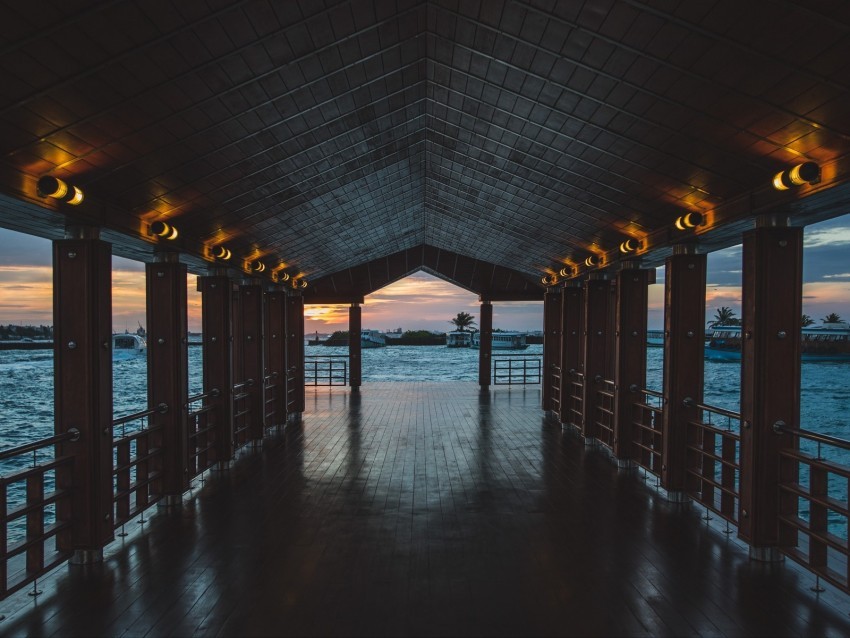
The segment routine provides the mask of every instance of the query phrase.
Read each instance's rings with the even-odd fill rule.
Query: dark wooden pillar
[[[304,411],[305,405],[304,372],[304,307],[303,296],[291,293],[287,298],[287,313],[286,320],[287,328],[286,361],[288,374],[287,379],[287,414],[300,414]]]
[[[578,373],[583,370],[583,350],[584,290],[580,281],[571,281],[566,283],[562,293],[562,304],[561,319],[562,323],[561,358],[562,375],[561,380],[561,391],[560,422],[568,423],[580,428],[581,420],[581,398],[576,396],[574,383],[579,379]]]
[[[799,228],[761,226],[743,235],[743,327],[741,382],[741,411],[739,537],[750,544],[752,557],[761,560],[777,560],[778,522],[780,512],[779,471],[781,450],[795,446],[797,439],[789,435],[776,433],[774,425],[800,428],[800,374],[803,231]]]
[[[157,262],[146,265],[148,360],[148,403],[151,407],[165,404],[165,411],[151,416],[151,423],[162,427],[152,441],[153,445],[162,449],[161,488],[166,506],[178,504],[182,499],[182,494],[190,488],[187,464],[187,413],[185,407],[188,398],[187,267],[178,262],[178,253],[157,254]]]
[[[349,309],[349,335],[348,339],[349,343],[349,384],[354,391],[358,390],[362,382],[362,362],[361,353],[362,349],[361,332],[362,328],[361,309],[359,303],[352,303]]]
[[[491,383],[491,372],[493,317],[493,309],[492,304],[488,301],[482,301],[480,307],[480,319],[479,324],[480,328],[479,355],[479,385],[483,388],[488,388]]]
[[[645,388],[646,378],[646,347],[648,286],[654,279],[654,271],[640,269],[632,262],[628,262],[617,275],[616,298],[615,358],[613,379],[615,383],[614,423],[615,427],[612,449],[616,458],[624,460],[631,458],[632,425],[634,414],[633,402],[643,397],[635,392]]]
[[[73,466],[56,472],[57,489],[71,492],[70,503],[62,500],[57,512],[57,523],[71,523],[70,531],[60,533],[57,540],[60,551],[74,551],[73,561],[82,563],[102,560],[102,547],[113,539],[112,437],[111,274],[111,245],[97,239],[82,238],[55,241],[53,245],[53,278],[55,398],[55,433],[60,435],[74,429],[80,432],[79,439],[57,444],[56,457],[74,456]]]
[[[599,436],[596,425],[599,391],[605,388],[603,381],[612,377],[610,352],[613,336],[610,332],[611,283],[604,274],[593,273],[585,283],[583,367],[584,379],[582,404],[583,408],[582,435],[586,438],[595,438]]]
[[[250,384],[243,390],[249,395],[244,401],[245,407],[248,411],[247,440],[258,441],[264,437],[265,421],[264,393],[265,375],[263,333],[264,314],[263,307],[263,293],[261,285],[257,282],[240,284],[241,340],[239,346],[242,361],[241,380]]]
[[[692,405],[685,406],[686,398],[701,404],[703,396],[705,313],[706,256],[696,254],[692,246],[681,245],[674,247],[674,254],[666,260],[665,283],[665,328],[663,385],[664,405],[661,485],[668,493],[671,500],[685,501],[686,475],[687,422],[698,417],[698,410]]]
[[[267,378],[265,393],[265,421],[268,426],[280,425],[285,419],[285,293],[280,290],[269,290],[264,293],[264,320],[265,373]]]
[[[561,373],[555,370],[561,367],[561,297],[560,290],[550,289],[544,294],[544,332],[542,390],[542,409],[547,410],[559,409],[561,400],[560,387],[560,380],[558,380],[558,387],[555,389],[555,378],[560,379]]]
[[[228,463],[234,456],[233,439],[232,396],[233,376],[231,347],[232,325],[232,284],[229,276],[215,275],[198,277],[198,286],[202,294],[203,370],[203,382],[205,394],[217,390],[218,394],[208,400],[212,407],[213,418],[217,426],[206,435],[215,461],[222,464]]]

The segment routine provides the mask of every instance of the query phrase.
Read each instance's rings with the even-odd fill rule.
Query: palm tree
[[[724,306],[716,310],[714,318],[708,322],[709,327],[730,326],[740,325],[740,319],[735,317],[735,312],[729,307]]]
[[[806,314],[802,314],[801,319],[801,325],[802,327],[806,327],[811,325],[815,323],[815,322],[812,318],[812,317]]]
[[[831,313],[822,319],[822,323],[838,323],[842,322],[841,317],[836,313]]]
[[[475,323],[474,317],[466,312],[459,312],[456,317],[448,321],[455,326],[458,331],[465,332],[467,328],[471,328]]]

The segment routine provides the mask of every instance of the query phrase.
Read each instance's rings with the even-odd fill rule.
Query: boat
[[[466,331],[454,331],[446,333],[446,345],[450,348],[457,348],[462,347],[466,348],[470,347],[471,339],[473,333]]]
[[[815,327],[806,327],[801,329],[801,362],[850,362],[850,326],[845,322],[837,322]],[[710,333],[705,348],[705,359],[715,361],[741,361],[741,348],[742,326],[728,326],[726,327],[715,327]]]
[[[527,348],[526,337],[526,333],[510,332],[492,332],[492,350],[523,350]],[[476,349],[480,349],[480,332],[476,332],[471,335],[470,347]]]
[[[128,332],[121,334],[112,334],[112,346],[113,358],[118,359],[129,358],[145,354],[147,349],[147,343],[145,338],[138,334]]]
[[[361,348],[365,349],[368,348],[386,347],[386,340],[383,334],[376,330],[361,330]]]
[[[647,347],[664,347],[664,330],[654,329],[649,329],[646,334],[647,342]]]

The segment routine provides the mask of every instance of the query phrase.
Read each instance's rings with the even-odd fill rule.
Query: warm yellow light
[[[83,201],[84,197],[82,190],[75,186],[70,185],[58,178],[49,176],[44,176],[37,181],[37,193],[42,197],[51,197],[72,205],[78,205]]]
[[[263,262],[259,261],[254,261],[251,265],[251,269],[255,272],[263,272],[266,270],[266,266]]]
[[[559,272],[559,274],[563,277],[567,277],[572,276],[573,270],[571,266],[566,266],[562,268],[561,268]]]
[[[229,260],[232,255],[231,251],[222,245],[218,245],[213,248],[211,252],[214,257],[218,259],[225,260]]]
[[[636,251],[640,245],[638,241],[632,238],[626,240],[620,244],[619,249],[621,253],[628,253]]]
[[[287,281],[290,279],[290,275],[287,272],[283,271],[285,272],[281,272],[279,276],[282,281]]]
[[[773,185],[775,189],[782,191],[790,189],[793,186],[800,186],[806,184],[813,184],[821,182],[821,173],[820,168],[815,162],[804,162],[775,175],[773,179]]]
[[[697,212],[690,212],[677,218],[675,222],[675,225],[677,229],[682,231],[694,228],[700,225],[704,222],[704,214]]]
[[[585,265],[589,267],[593,267],[598,265],[599,263],[599,257],[595,255],[589,255],[585,260]]]
[[[783,181],[784,171],[776,174],[773,180],[773,185],[776,190],[784,191],[789,189],[789,186],[784,185]]]
[[[302,289],[307,287],[308,285],[308,284],[307,280],[303,279],[300,282],[300,286]]]
[[[67,203],[71,205],[78,205],[83,201],[84,197],[82,190],[75,186],[72,186],[73,194],[71,198],[67,200]]]
[[[179,234],[177,228],[165,222],[161,221],[156,221],[150,225],[150,230],[153,235],[169,240],[173,240],[177,238]]]

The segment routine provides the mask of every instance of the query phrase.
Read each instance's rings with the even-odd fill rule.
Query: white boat
[[[801,329],[801,362],[850,362],[850,327],[845,321],[813,327],[805,327]],[[742,326],[717,327],[710,330],[709,339],[705,346],[705,358],[714,361],[740,361],[742,357],[741,350]]]
[[[526,333],[510,332],[492,332],[492,350],[523,350],[527,348],[526,337]],[[470,347],[476,349],[480,349],[480,332],[474,332],[471,337]]]
[[[473,333],[466,331],[454,331],[446,333],[446,343],[447,347],[454,348],[462,347],[466,348],[470,347],[472,335]]]
[[[371,348],[386,347],[386,339],[378,330],[361,330],[361,348]]]
[[[147,343],[144,337],[137,334],[127,333],[121,334],[112,334],[112,350],[114,359],[129,358],[146,354]]]
[[[647,347],[664,347],[664,330],[652,329],[648,329],[646,335],[647,333]]]

